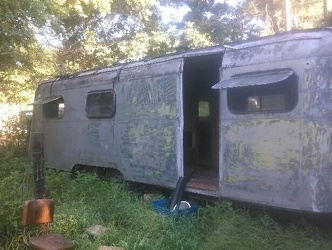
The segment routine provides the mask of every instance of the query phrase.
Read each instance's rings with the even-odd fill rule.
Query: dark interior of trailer
[[[183,134],[184,150],[184,173],[188,180],[187,187],[191,188],[214,191],[218,191],[219,171],[219,118],[219,91],[210,88],[219,81],[219,70],[221,63],[222,54],[214,54],[187,58],[184,65],[183,80],[183,96],[184,118],[184,130]]]

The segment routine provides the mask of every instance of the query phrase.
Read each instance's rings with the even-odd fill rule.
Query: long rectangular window
[[[108,91],[92,92],[88,93],[86,101],[86,109],[85,107],[87,117],[92,118],[110,118],[114,116],[115,112],[115,95],[114,91]]]
[[[257,85],[246,86],[227,88],[227,99],[229,110],[234,113],[253,113],[276,112],[287,112],[291,110],[296,106],[298,98],[298,87],[297,78],[295,74],[293,74],[281,81],[272,83]]]

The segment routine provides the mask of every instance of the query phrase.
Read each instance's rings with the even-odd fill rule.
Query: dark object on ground
[[[179,177],[176,187],[173,193],[167,203],[166,206],[167,209],[173,209],[177,204],[178,206],[180,202],[186,185],[186,178],[182,177]]]

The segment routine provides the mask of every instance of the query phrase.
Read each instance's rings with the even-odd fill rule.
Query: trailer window
[[[87,95],[86,106],[86,113],[87,117],[92,118],[110,118],[114,116],[115,112],[115,93],[112,91],[104,91],[102,92],[94,92],[90,93]]]
[[[65,105],[64,100],[62,97],[57,99],[43,104],[43,111],[44,117],[49,118],[60,118],[64,116],[65,109]]]
[[[234,113],[252,113],[275,112],[287,112],[295,108],[297,101],[298,97],[297,78],[295,74],[293,74],[286,79],[282,81],[263,85],[245,86],[229,88],[227,90],[227,99],[229,110]]]

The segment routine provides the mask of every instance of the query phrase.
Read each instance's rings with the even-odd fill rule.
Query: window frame
[[[66,110],[66,105],[63,96],[58,96],[58,98],[54,100],[48,101],[47,101],[44,103],[41,102],[40,104],[42,104],[42,109],[43,117],[46,119],[60,119],[64,117]],[[49,115],[51,112],[52,111],[47,111],[45,110],[50,109],[51,104],[52,105],[56,106],[55,104],[57,104],[57,114],[58,114],[57,116],[53,116]],[[62,104],[64,105],[62,109],[64,110],[60,111],[60,104]],[[34,105],[38,105],[38,102],[37,104]],[[53,112],[55,112],[54,110]]]
[[[227,103],[228,110],[232,113],[237,115],[248,114],[265,114],[282,113],[286,113],[290,112],[295,109],[298,104],[299,96],[299,79],[296,73],[294,72],[285,79],[281,81],[276,82],[257,85],[252,85],[226,88]],[[280,95],[284,95],[285,109],[270,109],[264,110],[262,101],[264,97],[273,96],[277,96]],[[238,96],[237,100],[242,99],[242,101],[246,101],[246,109],[234,109],[234,105],[231,104],[231,95],[233,100],[236,95],[236,90]],[[249,110],[249,99],[253,97],[258,97],[260,106],[258,110]]]
[[[114,117],[116,112],[116,94],[114,90],[112,89],[109,89],[105,90],[99,90],[89,91],[86,96],[85,101],[85,114],[87,118],[92,119],[109,119]],[[103,94],[104,93],[111,93],[113,98],[112,102],[109,104],[112,104],[112,111],[111,113],[103,114],[101,113],[89,114],[88,105],[88,101],[89,95]],[[98,108],[100,109],[100,103],[99,104]],[[100,98],[99,101],[100,102]]]

